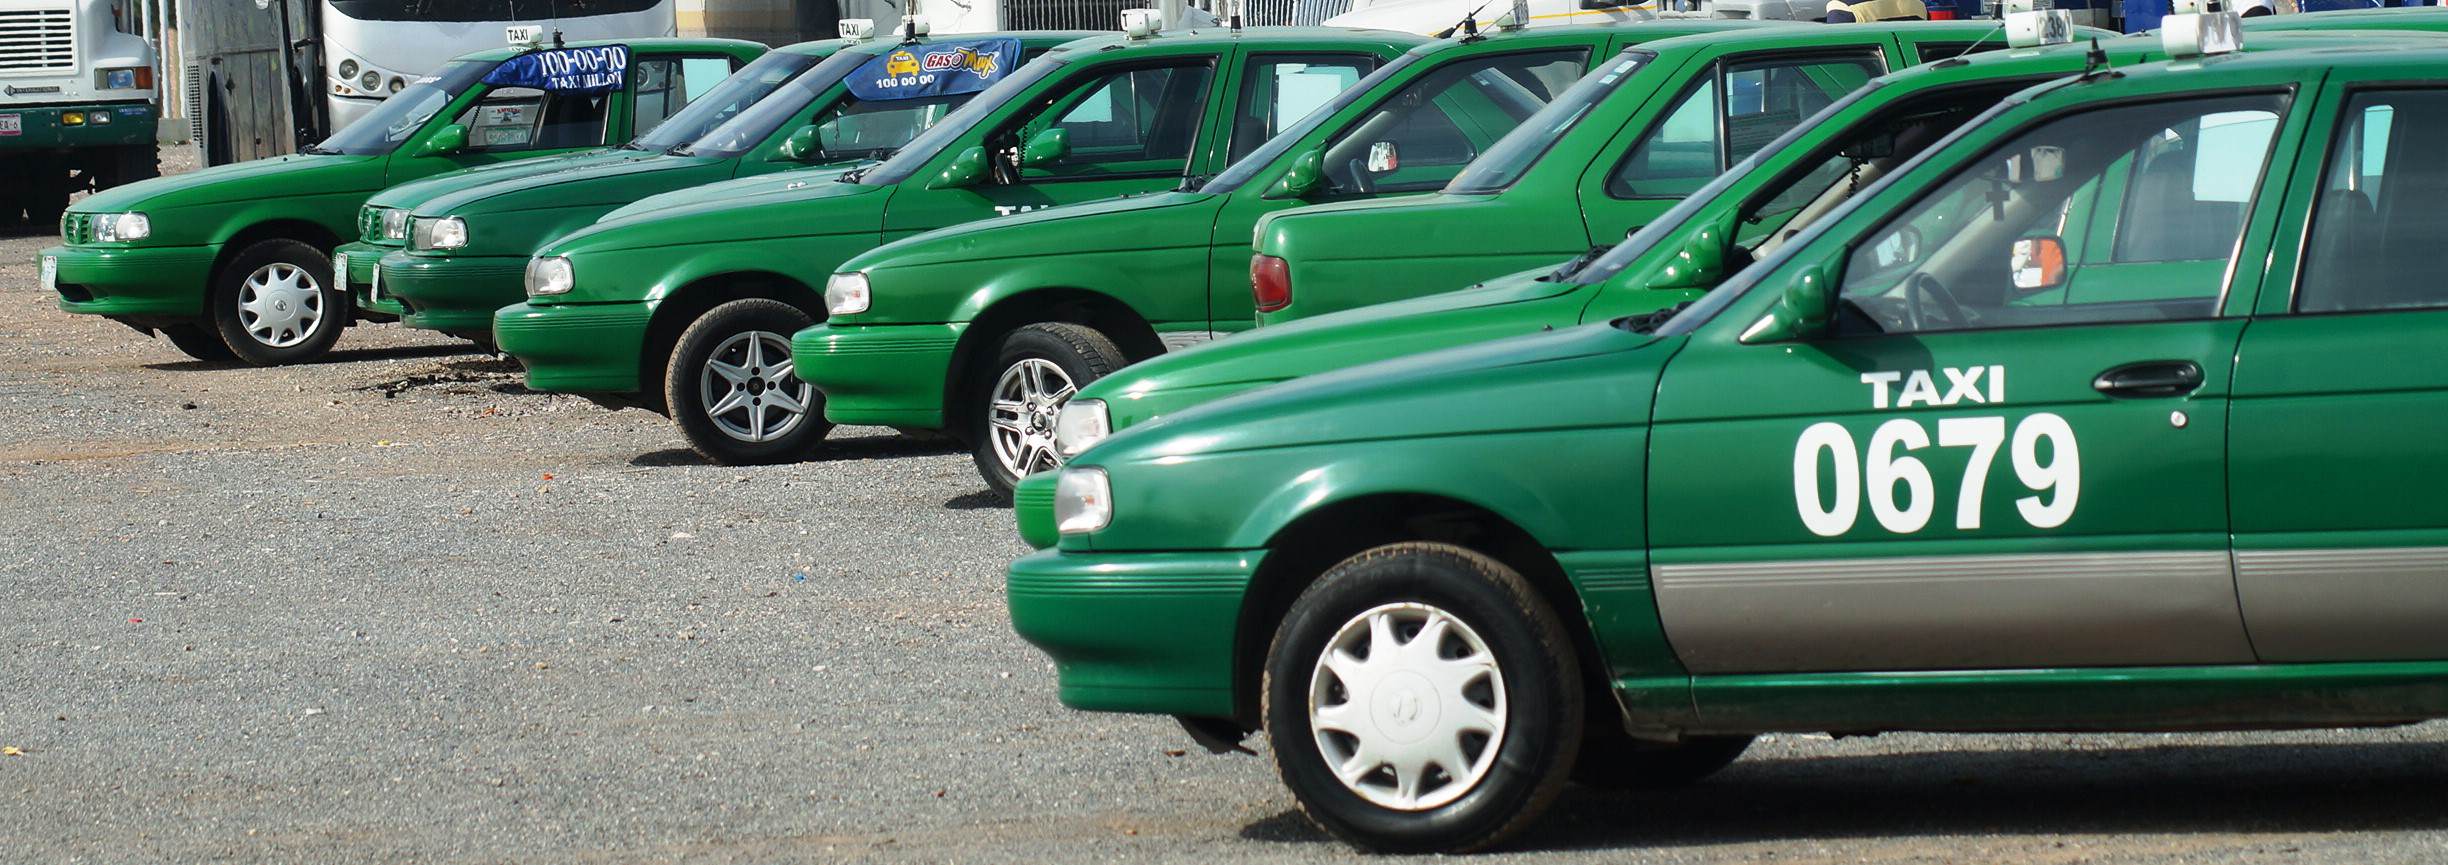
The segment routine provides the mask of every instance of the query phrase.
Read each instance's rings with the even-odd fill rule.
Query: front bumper
[[[58,307],[70,313],[123,317],[190,319],[204,317],[211,271],[219,249],[209,246],[179,246],[171,247],[50,247],[37,254],[38,267],[43,258],[57,258]]]
[[[380,259],[382,291],[395,297],[406,310],[401,322],[408,327],[440,331],[472,338],[484,338],[493,331],[496,310],[523,301],[526,257],[413,255],[397,250]]]
[[[1023,478],[1015,487],[1012,494],[1013,512],[1021,538],[1033,549],[1051,549],[1060,540],[1053,509],[1058,471],[1046,471]]]
[[[155,144],[158,120],[153,106],[146,102],[119,102],[53,105],[38,107],[0,107],[0,152],[34,149],[64,149]],[[72,112],[83,116],[84,122],[73,126],[63,123],[63,115]],[[108,118],[107,122],[93,123],[95,116]]]
[[[792,342],[796,375],[825,394],[825,415],[832,423],[936,430],[945,428],[945,386],[952,355],[967,322],[946,324],[845,326],[822,324],[798,332]]]
[[[1152,553],[1091,553],[1041,552],[1014,561],[1008,572],[1007,595],[1015,631],[1056,661],[1061,702],[1073,709],[1232,718],[1240,713],[1235,698],[1235,650],[1241,605],[1263,554],[1262,550]]]
[[[494,312],[491,327],[498,349],[518,359],[527,370],[527,386],[536,391],[579,393],[637,394],[640,387],[642,349],[655,306],[648,302],[536,305],[522,302],[505,306]]]
[[[380,258],[398,247],[381,246],[360,241],[341,245],[335,249],[335,258],[345,256],[347,265],[339,275],[352,299],[354,308],[361,313],[372,313],[396,317],[403,314],[403,309],[387,290],[377,291],[373,281]]]

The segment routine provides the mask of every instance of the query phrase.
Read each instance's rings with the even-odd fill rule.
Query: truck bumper
[[[643,340],[655,307],[645,302],[552,305],[538,306],[522,302],[505,306],[493,313],[492,330],[498,349],[518,359],[527,371],[527,384],[531,389],[546,392],[632,394],[639,393]]]
[[[38,253],[37,266],[45,259],[55,259],[58,308],[71,313],[121,317],[192,319],[203,317],[210,273],[218,250],[209,246],[137,248],[50,247]]]
[[[343,244],[335,249],[335,259],[344,256],[346,265],[335,269],[352,299],[354,308],[361,313],[371,313],[396,317],[402,315],[403,311],[396,299],[386,290],[378,291],[374,280],[381,257],[398,248],[371,244],[360,241]]]
[[[15,107],[0,107],[0,151],[43,149],[74,149],[131,145],[154,146],[159,118],[151,104],[119,102]],[[67,122],[71,118],[80,121],[72,124]]]
[[[381,288],[407,310],[401,322],[408,327],[438,331],[481,340],[490,339],[497,309],[523,301],[526,257],[455,256],[447,257],[412,255],[396,250],[381,258]]]
[[[1007,595],[1015,631],[1055,660],[1062,703],[1081,710],[1170,714],[1197,717],[1232,717],[1238,713],[1234,698],[1236,629],[1243,600],[1263,553],[1251,551],[1086,554],[1046,551],[1018,559],[1008,569]]]
[[[889,426],[916,429],[944,429],[945,383],[952,354],[967,323],[917,325],[835,326],[823,323],[795,334],[792,345],[796,374],[824,393],[826,418],[836,424]]]

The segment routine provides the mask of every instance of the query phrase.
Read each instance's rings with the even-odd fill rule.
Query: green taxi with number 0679
[[[678,79],[677,68],[695,58],[720,60],[724,72],[767,51],[757,43],[716,39],[643,39],[620,42],[578,42],[559,49],[505,48],[464,55],[388,99],[367,116],[296,155],[209,168],[109,189],[76,202],[62,221],[63,245],[40,252],[44,288],[57,292],[66,312],[109,317],[145,332],[160,332],[185,354],[204,360],[240,359],[255,364],[297,363],[321,356],[359,315],[334,275],[329,253],[346,239],[358,236],[358,212],[370,195],[393,184],[474,166],[551,156],[626,141],[660,117],[639,111],[643,85]]]
[[[370,267],[368,286],[403,308],[405,326],[448,332],[489,343],[495,311],[524,299],[524,266],[539,246],[651,195],[812,165],[849,165],[884,158],[1035,54],[1094,33],[1079,31],[968,34],[944,39],[926,37],[913,26],[905,38],[814,42],[776,50],[707,94],[650,137],[581,165],[505,179],[445,176],[386,191],[370,201],[362,225],[382,231],[379,280]],[[871,68],[904,60],[938,70],[958,68],[971,87],[860,95],[858,77]]]
[[[1054,414],[1068,393],[1128,364],[1251,327],[1249,237],[1266,215],[1317,201],[1397,200],[1442,188],[1467,166],[1497,157],[1500,141],[1533,147],[1558,129],[1520,130],[1526,120],[1555,116],[1551,101],[1599,79],[1639,92],[1672,87],[1691,57],[1803,57],[1808,68],[1762,85],[1785,100],[1784,124],[1867,80],[1891,60],[1902,64],[1933,44],[1960,51],[1997,29],[1985,23],[1833,28],[1727,20],[1666,20],[1622,26],[1514,30],[1447,39],[1414,49],[1260,146],[1237,148],[1234,165],[1196,188],[971,223],[897,241],[851,259],[834,279],[858,286],[823,324],[798,333],[793,344],[798,373],[825,394],[829,420],[950,431],[969,443],[982,476],[996,492],[1008,492],[1020,478],[1059,464],[1053,446]],[[1504,219],[1457,218],[1460,233],[1484,236],[1509,230]],[[1285,59],[1259,57],[1248,74],[1282,82]]]
[[[2374,38],[2352,46],[2208,56],[2097,71],[2025,89],[1850,196],[1667,322],[1637,316],[1372,364],[1234,397],[1122,431],[1073,460],[1058,480],[1059,546],[1014,563],[1007,586],[1015,628],[1057,661],[1063,702],[1076,708],[1181,715],[1208,742],[1266,730],[1279,773],[1311,816],[1339,837],[1376,850],[1460,850],[1492,845],[1526,826],[1567,782],[1670,785],[1708,775],[1763,732],[2162,730],[2392,724],[2448,714],[2448,504],[2429,491],[2448,465],[2431,432],[2448,420],[2448,290],[2435,250],[2448,144],[2448,50]],[[2167,32],[2232,37],[2234,18],[2216,14]]]
[[[1473,288],[1375,305],[1269,327],[1117,372],[1083,388],[1058,416],[1056,452],[1074,455],[1116,431],[1195,405],[1290,379],[1416,353],[1631,315],[1666,315],[1733,275],[1868,179],[1879,176],[2003,96],[2036,81],[2078,73],[2088,61],[2088,47],[2070,45],[1989,52],[1921,66],[1882,77],[1764,148],[1625,241],[1600,254],[1493,279]],[[2364,21],[2370,33],[2270,33],[2243,46],[2248,50],[2349,46],[2377,38],[2423,41],[2448,28],[2448,14],[2412,13]],[[1021,535],[1040,549],[1055,542],[1051,477],[1039,475],[1021,484],[1013,496]],[[2121,66],[2165,57],[2156,35],[2101,41],[2104,63]],[[2094,264],[2111,264],[2113,251],[2093,244],[2086,253]]]
[[[893,239],[996,215],[1167,189],[1223,168],[1229,151],[1268,129],[1226,120],[1264,112],[1279,96],[1246,75],[1270,58],[1295,59],[1324,80],[1346,84],[1424,40],[1403,34],[1321,28],[1208,29],[1152,34],[1144,27],[1065,44],[1004,77],[881,163],[846,171],[791,171],[650,197],[541,248],[528,268],[527,302],[500,309],[493,323],[499,346],[526,365],[528,386],[665,410],[697,451],[722,464],[802,459],[828,431],[820,394],[794,374],[789,336],[825,317],[827,279],[844,260]]]

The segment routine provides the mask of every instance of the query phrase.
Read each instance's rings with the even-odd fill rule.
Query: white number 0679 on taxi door
[[[1935,481],[1928,466],[1909,454],[1933,444],[1928,429],[1915,419],[1896,418],[1885,421],[1872,434],[1865,456],[1846,427],[1833,422],[1814,423],[1801,433],[1794,454],[1794,493],[1802,523],[1817,536],[1840,536],[1855,527],[1866,488],[1868,505],[1879,525],[1890,532],[1904,534],[1920,531],[1929,523],[1936,505]],[[2074,433],[2062,416],[2041,411],[2015,423],[2010,443],[2006,418],[1998,416],[1941,418],[1935,423],[1938,447],[1971,449],[1957,495],[1954,524],[1960,531],[1981,529],[1983,493],[1989,471],[2001,445],[2007,445],[2016,478],[2034,494],[2014,501],[2019,515],[2034,528],[2056,528],[2073,516],[2080,492],[2080,457]],[[1821,489],[1822,452],[1833,458],[1832,490]],[[2040,444],[2048,443],[2048,460],[2043,463]]]

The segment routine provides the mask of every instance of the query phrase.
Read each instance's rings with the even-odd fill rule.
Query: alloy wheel
[[[744,442],[766,442],[784,437],[804,422],[814,392],[811,386],[797,378],[786,337],[770,331],[750,331],[734,334],[716,347],[700,372],[700,403],[709,419],[726,435]]]

